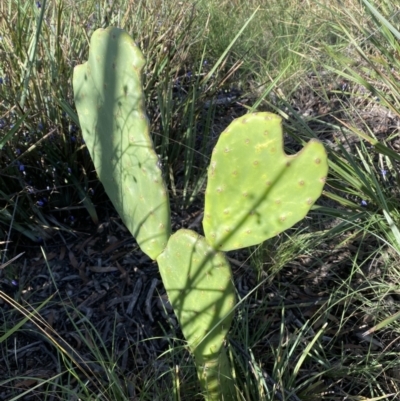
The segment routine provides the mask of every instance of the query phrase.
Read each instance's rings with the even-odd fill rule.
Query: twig
[[[128,305],[126,312],[129,315],[131,315],[133,311],[135,305],[137,301],[141,291],[142,287],[142,279],[139,277],[135,284],[132,294],[131,299]]]
[[[154,291],[159,281],[158,279],[154,278],[151,283],[151,285],[148,293],[146,298],[145,305],[145,311],[149,318],[151,322],[155,322],[154,321],[151,310],[151,300],[153,296]]]

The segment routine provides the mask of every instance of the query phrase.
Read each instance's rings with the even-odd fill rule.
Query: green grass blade
[[[23,116],[19,118],[12,128],[0,141],[0,150],[2,150],[4,146],[18,131],[22,124],[25,120],[27,116],[27,114],[24,114]]]
[[[400,39],[400,33],[384,16],[380,13],[378,11],[373,5],[366,0],[363,0],[363,2],[369,9],[375,18],[378,20],[388,29],[396,36],[399,41]]]
[[[59,99],[55,98],[55,100],[63,110],[71,119],[77,127],[80,127],[79,120],[79,119],[76,112],[72,109],[68,102],[62,99]]]
[[[2,291],[0,291],[0,298],[5,302],[23,314],[25,317],[19,322],[4,334],[0,338],[0,343],[4,341],[9,337],[18,331],[18,329],[22,327],[26,322],[32,320],[32,317],[35,317],[43,307],[45,307],[54,296],[55,294],[52,295],[41,303],[37,308],[33,309],[33,312],[29,312],[29,311],[22,307],[15,301],[10,297]]]
[[[95,206],[91,200],[85,192],[82,187],[78,180],[77,180],[72,174],[70,178],[75,187],[78,192],[82,202],[86,208],[94,224],[98,225],[99,221]]]
[[[255,11],[252,14],[247,20],[234,38],[216,62],[208,73],[204,78],[202,82],[203,85],[207,83],[225,59],[227,55],[235,43],[242,34],[248,25],[257,13],[259,9],[259,7],[257,7]]]
[[[385,319],[381,322],[373,327],[362,334],[363,336],[367,336],[384,328],[390,324],[391,324],[400,318],[400,311],[399,311]]]
[[[41,7],[41,11],[37,22],[37,26],[35,35],[33,39],[32,46],[28,55],[27,66],[25,75],[23,79],[23,89],[20,101],[20,106],[22,109],[24,108],[27,95],[29,88],[29,83],[31,76],[32,71],[34,62],[36,57],[37,48],[41,32],[42,23],[44,18],[46,7],[47,0],[43,0],[42,6]]]

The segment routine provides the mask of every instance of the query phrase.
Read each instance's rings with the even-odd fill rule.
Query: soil
[[[0,288],[4,295],[0,297],[0,326],[5,334],[21,323],[23,325],[1,345],[0,362],[0,380],[14,378],[9,387],[0,389],[0,400],[5,400],[35,386],[37,378],[44,379],[52,377],[64,370],[55,350],[57,348],[74,360],[81,370],[78,374],[83,378],[90,378],[88,385],[94,389],[99,381],[107,386],[108,374],[93,351],[94,343],[105,352],[112,352],[116,365],[117,376],[126,383],[128,393],[133,401],[143,388],[147,377],[156,377],[171,369],[160,356],[170,349],[174,337],[182,338],[177,321],[170,306],[155,263],[142,254],[136,243],[119,218],[110,207],[104,214],[98,227],[87,221],[68,230],[54,231],[51,239],[43,242],[40,246],[24,242],[17,249],[25,253],[13,263],[0,271]],[[270,320],[270,332],[255,347],[253,352],[259,356],[277,342],[282,318],[279,309],[286,305],[285,325],[288,333],[293,333],[304,324],[304,317],[312,317],[319,310],[335,302],[330,295],[339,278],[345,278],[352,267],[352,257],[362,261],[376,245],[372,239],[369,246],[363,245],[363,253],[359,252],[357,238],[341,246],[322,241],[312,255],[300,252],[295,260],[289,260],[281,267],[274,265],[274,247],[280,245],[281,238],[266,244],[265,262],[258,269],[251,268],[251,251],[229,253],[239,297],[250,294],[246,301],[253,330],[262,305],[268,305],[268,313],[262,317],[263,321]],[[348,138],[340,130],[330,128],[328,124],[337,124],[336,118],[350,122],[365,130],[365,121],[378,138],[388,138],[400,128],[400,119],[385,108],[375,99],[358,88],[351,88],[348,82],[330,82],[322,91],[320,80],[311,75],[307,83],[294,93],[285,110],[290,114],[291,108],[301,115],[312,129],[328,147],[335,148],[340,144],[351,147],[359,141],[357,137]],[[325,332],[326,341],[335,338],[335,346],[344,346],[355,358],[360,346],[361,323],[367,324],[368,316],[360,323],[355,300],[351,319],[338,334],[333,328]],[[202,203],[195,203],[186,211],[173,206],[173,232],[182,227],[201,231]],[[245,113],[244,105],[252,99],[236,99],[232,103],[220,105],[220,119],[214,131],[219,132],[235,118]],[[376,260],[365,264],[365,274],[372,277],[381,273],[382,261]],[[336,384],[327,378],[323,388],[344,395],[345,384]],[[243,346],[235,339],[230,345],[245,358],[249,355]],[[380,349],[387,347],[392,340],[390,336],[371,346]],[[24,313],[38,311],[30,321],[23,322]],[[343,109],[363,110],[357,115],[347,116]],[[24,400],[42,399],[39,393],[32,392]],[[337,328],[337,318],[331,314],[328,323]],[[338,303],[336,308],[337,316],[348,306]],[[315,333],[324,322],[320,322],[309,329]],[[287,137],[287,145],[296,150],[296,144]],[[265,372],[273,361],[266,356]],[[398,138],[394,138],[390,145],[397,149]],[[361,277],[353,283],[358,288],[363,282]],[[252,292],[261,280],[265,281],[258,290]],[[395,304],[400,300],[393,296],[389,301]],[[169,380],[165,378],[165,387],[170,388]],[[390,350],[395,351],[398,347],[394,345]]]

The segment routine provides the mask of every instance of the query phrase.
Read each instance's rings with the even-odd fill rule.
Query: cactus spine
[[[312,140],[298,155],[288,156],[283,152],[281,119],[272,113],[257,113],[238,118],[222,133],[213,153],[208,173],[203,224],[205,238],[190,230],[180,230],[171,236],[169,199],[149,132],[149,126],[144,107],[141,74],[145,62],[142,54],[128,34],[117,28],[98,29],[92,36],[88,62],[75,67],[73,82],[75,100],[83,135],[101,182],[122,219],[144,252],[158,262],[164,285],[190,349],[194,355],[199,377],[206,399],[212,401],[235,400],[235,390],[228,359],[223,344],[231,324],[235,302],[235,293],[230,266],[222,252],[257,244],[289,228],[304,217],[322,192],[328,169],[326,153],[321,143]]]

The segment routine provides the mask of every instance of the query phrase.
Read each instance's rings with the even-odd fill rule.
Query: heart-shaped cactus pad
[[[321,142],[313,139],[296,155],[288,155],[284,152],[282,126],[281,118],[275,114],[264,112],[246,115],[233,121],[221,135],[214,149],[208,171],[208,181],[206,190],[203,226],[207,242],[216,249],[227,251],[257,244],[282,232],[304,218],[314,203],[320,197],[328,172],[328,164],[326,152]]]

